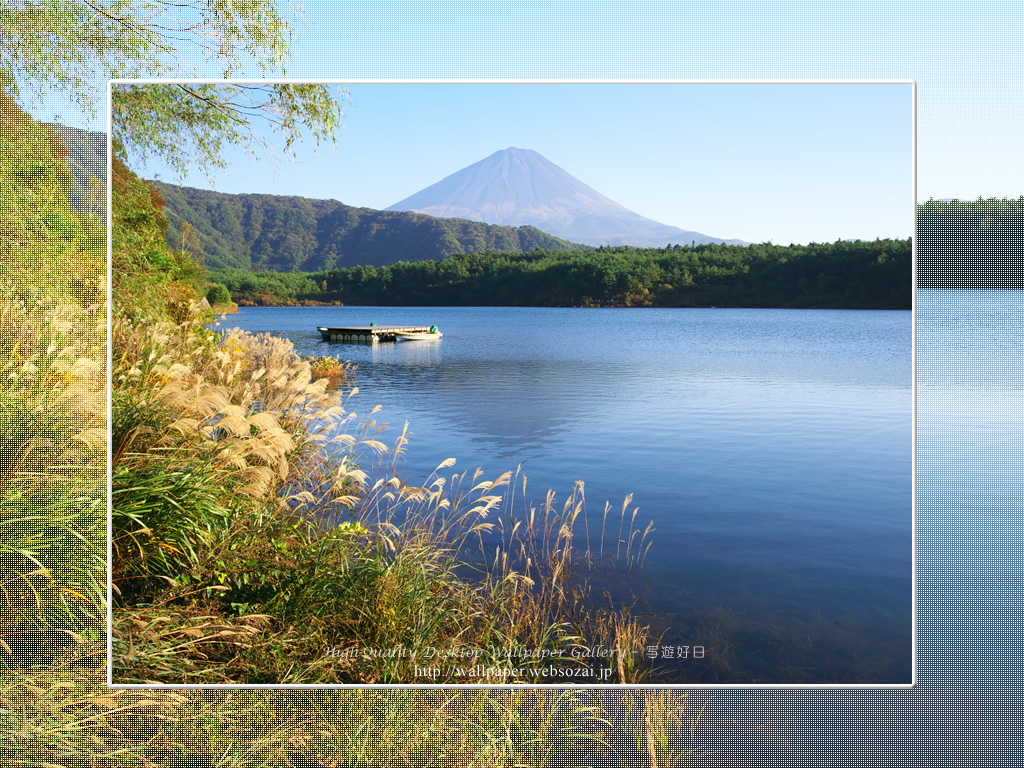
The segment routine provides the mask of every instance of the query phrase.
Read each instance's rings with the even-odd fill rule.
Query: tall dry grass
[[[224,768],[268,768],[280,766],[331,768],[393,767],[556,768],[567,766],[602,768],[686,768],[756,764],[722,750],[722,715],[713,711],[713,693],[523,689],[459,690],[370,689],[339,691],[278,691],[253,689],[218,691],[106,689],[98,679],[90,683],[61,674],[26,679],[0,679],[0,721],[8,728],[0,744],[0,761],[11,766],[90,766],[120,768],[209,765]],[[779,765],[787,764],[780,748],[736,727],[735,751],[747,756],[772,754]]]
[[[57,662],[79,665],[102,664],[105,605],[105,380],[103,364],[103,305],[83,306],[48,296],[7,290],[0,291],[0,607],[0,666],[10,671],[43,668]]]
[[[121,319],[114,325],[113,472],[113,573],[118,600],[113,631],[118,680],[176,682],[559,682],[576,669],[584,682],[637,681],[650,672],[641,661],[646,629],[616,610],[596,609],[588,584],[595,569],[606,567],[604,530],[596,549],[579,523],[586,518],[582,482],[560,504],[550,491],[539,507],[526,500],[526,479],[517,472],[486,480],[478,471],[441,475],[454,461],[444,461],[425,486],[411,486],[395,474],[396,460],[408,439],[404,429],[389,452],[372,411],[361,422],[348,407],[350,396],[313,377],[310,362],[299,357],[287,340],[232,331],[217,335],[194,322],[137,327]],[[649,543],[649,531],[636,530],[627,499],[620,516],[616,556],[623,568],[637,567]],[[599,645],[613,650],[597,659],[582,651]],[[435,663],[433,656],[459,659],[460,663]]]
[[[167,323],[140,329],[115,322],[113,424],[114,526],[115,572],[143,565],[148,557],[158,557],[170,567],[172,558],[196,561],[195,543],[209,547],[232,518],[231,510],[245,507],[238,499],[269,503],[298,515],[313,507],[333,503],[352,504],[364,476],[353,462],[336,459],[340,452],[355,450],[357,440],[343,428],[355,415],[345,411],[340,393],[328,390],[326,379],[313,381],[309,363],[301,359],[286,341],[270,336],[258,337],[236,331],[222,338],[193,321],[180,326]],[[380,442],[366,438],[359,447],[368,450],[384,450]]]
[[[466,598],[447,607],[449,612],[460,608],[465,614],[456,624],[459,634],[446,642],[473,654],[474,662],[501,670],[527,667],[530,671],[507,682],[545,682],[544,678],[532,677],[532,669],[549,665],[602,667],[612,674],[587,680],[635,682],[649,673],[642,663],[642,653],[648,631],[620,610],[597,610],[590,582],[601,568],[638,566],[642,555],[634,554],[631,544],[644,551],[649,528],[641,533],[628,529],[624,563],[602,559],[579,522],[586,519],[583,483],[577,483],[561,504],[550,490],[539,507],[528,499],[526,477],[518,470],[488,480],[479,471],[439,475],[455,463],[449,458],[436,469],[425,487],[410,487],[395,477],[380,479],[369,489],[360,508],[361,519],[373,529],[382,556],[417,549],[431,552],[443,561],[448,593]],[[598,657],[585,653],[597,645],[611,650],[609,655]],[[532,659],[529,652],[544,648],[552,654]],[[479,682],[443,677],[435,682]]]

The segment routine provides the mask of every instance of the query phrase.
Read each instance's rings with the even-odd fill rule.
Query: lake
[[[699,684],[908,684],[912,681],[913,487],[912,313],[908,311],[737,309],[598,309],[473,307],[448,308],[317,307],[313,308],[245,308],[219,325],[287,336],[302,355],[329,355],[354,362],[359,390],[348,406],[361,415],[380,405],[377,419],[390,425],[382,439],[391,443],[408,420],[411,441],[398,467],[411,482],[422,483],[445,457],[458,460],[448,473],[481,467],[491,479],[521,464],[531,499],[541,504],[549,487],[564,499],[578,479],[584,482],[591,530],[600,529],[605,501],[611,502],[616,526],[624,498],[632,493],[639,528],[653,520],[652,545],[639,572],[609,575],[600,586],[652,626],[657,643],[649,650],[663,682]],[[437,341],[367,344],[323,343],[316,326],[370,325],[438,325],[445,336]],[[704,658],[681,657],[680,647],[704,647]]]

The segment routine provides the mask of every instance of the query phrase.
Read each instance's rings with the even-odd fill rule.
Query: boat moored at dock
[[[396,333],[396,341],[434,340],[441,338],[442,334],[434,324],[426,333],[418,332],[400,332]]]
[[[372,324],[368,326],[331,327],[317,327],[324,341],[339,342],[353,342],[374,343],[382,341],[413,340],[427,340],[440,338],[442,335],[436,326],[387,326]]]

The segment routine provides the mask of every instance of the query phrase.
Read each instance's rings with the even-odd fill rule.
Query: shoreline
[[[243,307],[252,308],[350,307],[383,307],[402,308],[412,306],[438,308],[477,307],[540,308],[588,309],[769,309],[851,311],[912,311],[912,306],[843,306],[811,304],[798,306],[792,305],[737,305],[697,303],[689,304],[636,304],[614,303],[592,304],[427,304],[376,304],[323,302],[312,300],[267,304],[243,300],[237,301],[233,314]]]

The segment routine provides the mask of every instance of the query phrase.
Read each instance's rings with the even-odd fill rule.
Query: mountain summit
[[[720,242],[742,244],[741,240],[725,240],[659,223],[635,213],[602,195],[535,151],[510,147],[465,168],[391,206],[386,210],[418,212],[438,217],[469,219],[486,223],[516,226],[530,225],[561,238],[589,245],[630,245],[647,247],[677,244]]]

